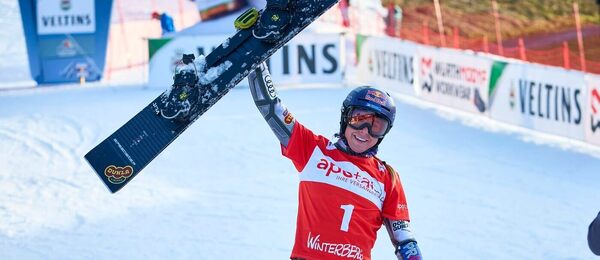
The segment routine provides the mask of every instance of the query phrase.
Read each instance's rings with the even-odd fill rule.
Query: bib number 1
[[[345,231],[343,232],[348,232],[349,227],[349,223],[350,223],[354,207],[354,205],[350,204],[346,205],[341,205],[340,208],[344,210],[344,213],[342,221],[340,228],[340,230]]]

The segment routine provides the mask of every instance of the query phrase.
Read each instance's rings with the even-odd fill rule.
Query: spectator
[[[165,12],[161,14],[160,14],[156,11],[152,13],[152,18],[158,20],[160,20],[161,25],[162,33],[163,36],[168,33],[175,32],[174,21],[173,23],[173,18],[170,16]]]
[[[348,27],[350,26],[349,11],[349,0],[341,0],[339,4],[340,10],[341,10],[342,18],[343,19],[342,24],[344,27]]]
[[[387,5],[387,11],[388,11],[386,19],[386,33],[390,36],[399,36],[400,34],[400,28],[402,17],[402,10],[400,6],[395,4],[391,3]]]

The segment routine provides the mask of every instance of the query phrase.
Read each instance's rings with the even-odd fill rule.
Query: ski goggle
[[[347,120],[347,125],[353,129],[360,130],[366,127],[370,135],[376,138],[380,138],[384,136],[389,130],[391,128],[388,120],[370,111],[358,108],[354,108],[349,112]]]

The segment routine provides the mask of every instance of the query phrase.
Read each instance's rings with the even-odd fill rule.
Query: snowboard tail
[[[291,14],[282,31],[268,32],[269,40],[256,38],[255,32],[263,33],[267,30],[277,28],[271,25],[266,24],[268,19],[259,18],[257,23],[251,26],[247,25],[206,56],[204,73],[213,68],[222,68],[217,78],[206,80],[201,80],[196,84],[198,95],[192,97],[192,102],[184,120],[167,117],[161,112],[165,105],[165,96],[169,96],[172,89],[167,90],[116,131],[85,155],[85,158],[110,191],[114,193],[121,189],[130,181],[195,121],[242,80],[253,70],[322,14],[340,0],[289,0],[287,4],[287,9]],[[259,13],[271,13],[267,2],[267,8]],[[278,17],[273,15],[271,20],[279,23]],[[281,5],[271,5],[279,8],[277,12],[281,11]],[[182,95],[182,100],[188,96]]]

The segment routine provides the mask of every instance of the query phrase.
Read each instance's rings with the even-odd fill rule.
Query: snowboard
[[[85,158],[110,191],[114,193],[120,190],[128,183],[196,120],[209,109],[258,66],[326,11],[340,0],[268,0],[265,8],[261,10],[249,9],[236,20],[235,26],[238,31],[205,57],[195,60],[193,55],[184,55],[181,65],[188,68],[177,72],[174,77],[174,84],[116,131],[86,154]]]

